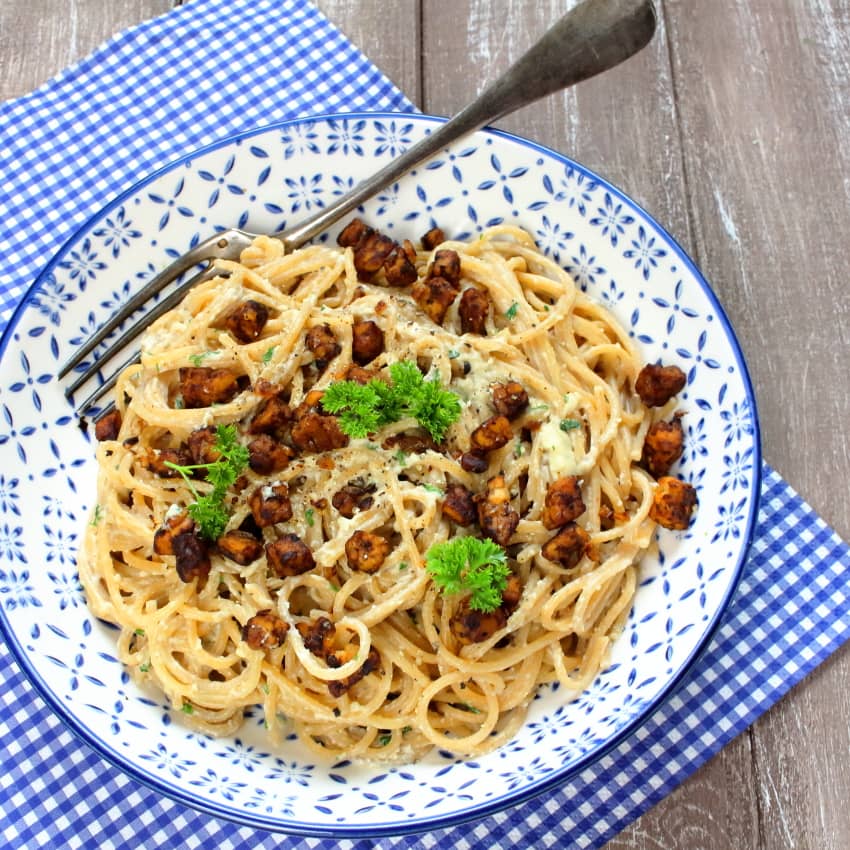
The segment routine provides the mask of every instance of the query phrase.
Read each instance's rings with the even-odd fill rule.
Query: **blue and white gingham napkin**
[[[43,265],[77,229],[118,192],[185,152],[251,127],[309,114],[361,110],[413,110],[411,103],[305,0],[196,0],[122,34],[32,94],[0,105],[0,257],[0,329]],[[598,847],[678,785],[840,645],[850,635],[850,550],[772,469],[764,467],[761,509],[755,539],[737,594],[709,648],[675,696],[628,739],[562,789],[469,826],[418,836],[357,842],[357,847],[469,847],[482,841],[491,846]],[[20,673],[4,644],[0,644],[0,845],[11,848],[60,847],[188,847],[331,848],[334,842],[269,834],[220,821],[170,801],[124,775],[67,732]]]

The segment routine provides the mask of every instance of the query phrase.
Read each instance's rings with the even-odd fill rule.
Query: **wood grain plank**
[[[612,180],[647,207],[695,256],[719,293],[745,348],[757,388],[767,457],[846,538],[850,536],[847,358],[850,329],[850,289],[846,282],[850,211],[850,7],[845,0],[714,0],[709,3],[663,0],[664,25],[650,49],[620,68],[506,119],[499,124],[565,152]],[[652,848],[775,850],[788,847],[844,850],[850,835],[850,729],[850,649],[838,653],[688,781],[607,845],[607,850],[648,850]],[[394,5],[372,0],[317,0],[322,11],[423,109],[445,115],[456,110],[525,49],[574,0],[402,0]],[[9,0],[0,4],[0,99],[23,94],[121,29],[169,9],[172,0]]]
[[[29,92],[54,74],[86,55],[102,42],[124,28],[165,12],[175,4],[169,0],[40,0],[27,0],[27,2],[0,2],[0,99],[9,99]]]
[[[552,96],[499,122],[499,126],[519,133],[570,155],[609,179],[640,202],[688,248],[693,248],[669,50],[663,24],[651,46],[622,66],[559,95]],[[495,4],[480,0],[427,0],[423,22],[424,109],[443,115],[457,110],[534,42],[571,5],[563,2],[523,2],[516,0]],[[733,742],[671,795],[612,840],[605,850],[643,850],[647,848],[700,848],[704,850],[728,850],[730,833],[735,835],[738,850],[755,850],[759,845],[758,813],[750,741],[746,735]]]
[[[847,720],[850,715],[850,691],[848,687],[850,664],[850,646],[846,646],[814,671],[804,684],[795,689],[756,723],[753,729],[753,750],[762,817],[763,848],[816,848],[820,850],[846,850],[850,836],[850,816],[847,804],[850,794],[850,731]]]
[[[392,3],[360,2],[353,3],[349,0],[315,0],[317,6],[347,37],[358,48],[413,102],[418,104],[421,100],[419,51],[420,39],[420,17],[418,0],[398,0]]]
[[[843,0],[803,4],[790,0],[756,4],[735,0],[704,4],[668,0],[689,184],[697,227],[695,253],[730,314],[748,357],[760,408],[765,456],[845,538],[850,536],[850,487],[827,486],[828,482],[848,481],[850,464],[847,423],[850,417],[846,362],[850,344],[850,289],[847,285],[848,241],[837,237],[850,226],[850,75],[850,6]]]
[[[624,64],[577,87],[550,96],[497,122],[498,127],[531,137],[575,159],[623,189],[652,213],[686,245],[690,239],[683,191],[680,152],[676,144],[675,109],[663,26],[650,46]],[[514,61],[569,8],[577,3],[563,0],[509,0],[496,4],[480,0],[426,0],[423,27],[423,52],[426,68],[423,78],[425,109],[436,114],[450,114],[462,107]]]
[[[845,234],[850,223],[850,9],[844,0],[825,0],[804,4],[791,0],[758,3],[718,0],[710,5],[668,0],[665,5],[669,23],[687,180],[694,221],[695,253],[729,312],[747,355],[758,398],[766,457],[843,536],[850,534],[850,457],[847,426],[850,414],[846,361],[850,348],[850,293],[845,276],[850,254]],[[846,647],[764,716],[751,728],[763,848],[845,848],[850,834],[850,733],[846,719],[850,711],[850,651]]]

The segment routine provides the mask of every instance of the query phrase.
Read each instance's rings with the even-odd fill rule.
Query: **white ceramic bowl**
[[[0,349],[0,623],[10,646],[37,689],[70,728],[110,761],[149,786],[198,809],[248,825],[294,833],[360,837],[436,828],[483,816],[556,786],[616,744],[667,698],[706,644],[736,586],[756,517],[760,464],[756,411],[745,364],[727,319],[706,282],[676,242],[636,204],[607,182],[555,152],[501,132],[480,132],[460,142],[363,206],[362,217],[394,238],[416,239],[436,223],[453,239],[469,238],[495,222],[523,225],[589,294],[609,306],[638,341],[646,361],[674,362],[685,369],[686,451],[677,473],[696,486],[701,506],[688,532],[660,532],[660,556],[645,560],[632,616],[613,652],[611,665],[582,697],[564,706],[555,687],[540,692],[518,737],[495,753],[467,762],[437,751],[417,764],[388,768],[319,762],[293,739],[274,750],[266,740],[258,711],[233,739],[214,739],[189,731],[156,693],[144,693],[131,683],[115,656],[113,629],[89,615],[75,570],[75,551],[94,500],[95,473],[91,432],[84,433],[55,376],[57,365],[151,275],[199,239],[234,224],[260,233],[280,229],[334,199],[436,126],[437,118],[400,114],[360,114],[290,122],[241,136],[182,159],[123,194],[81,229],[49,264],[12,319]]]

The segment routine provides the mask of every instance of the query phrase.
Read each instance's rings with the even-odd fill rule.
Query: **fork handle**
[[[633,55],[649,43],[655,30],[656,16],[652,0],[585,0],[561,17],[518,61],[459,113],[334,203],[295,227],[276,234],[290,251],[311,240],[354,209],[416,166],[456,140],[532,102],[609,69]]]

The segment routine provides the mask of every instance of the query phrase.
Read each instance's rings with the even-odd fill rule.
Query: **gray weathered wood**
[[[0,99],[9,99],[26,93],[44,82],[47,78],[83,57],[105,40],[126,27],[165,12],[176,4],[167,0],[121,0],[117,2],[92,2],[88,0],[3,0],[0,4]]]
[[[500,125],[575,157],[633,195],[683,243],[713,283],[737,331],[748,358],[759,401],[766,457],[845,538],[850,537],[850,393],[846,376],[850,330],[850,178],[850,7],[846,0],[657,0],[662,16],[659,36],[644,53],[612,72],[505,119]],[[611,841],[606,849],[779,850],[783,848],[838,850],[850,845],[850,647],[836,654],[685,783]],[[440,114],[453,113],[534,41],[575,0],[399,0],[317,0],[317,6],[423,110]],[[33,88],[121,28],[168,9],[171,0],[6,0],[0,4],[0,97],[9,98]]]
[[[766,457],[846,539],[850,531],[848,424],[850,411],[846,361],[850,350],[850,292],[846,276],[850,214],[850,65],[850,7],[842,0],[804,4],[791,0],[756,3],[721,0],[708,4],[666,0],[689,202],[694,222],[694,254],[715,286],[741,337],[757,393]],[[844,650],[761,719],[751,731],[763,847],[840,848],[850,841],[850,730],[846,719],[850,713],[850,653]]]

